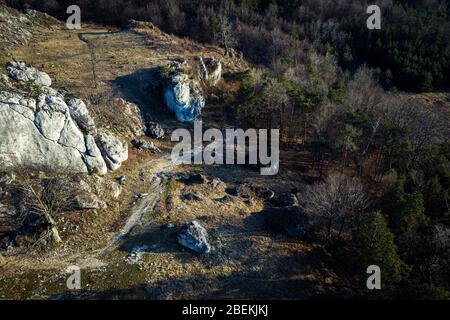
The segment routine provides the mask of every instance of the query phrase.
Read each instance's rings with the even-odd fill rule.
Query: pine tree
[[[406,266],[403,261],[399,258],[394,240],[394,236],[387,226],[387,222],[381,212],[377,211],[368,214],[363,217],[359,224],[353,232],[353,241],[355,252],[356,263],[364,270],[371,265],[376,265],[380,267],[382,280],[382,286],[389,287],[401,280],[403,272]]]

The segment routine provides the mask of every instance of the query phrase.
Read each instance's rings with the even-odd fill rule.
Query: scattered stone
[[[244,199],[244,203],[249,206],[253,206],[254,202],[253,198],[251,197]]]
[[[51,79],[48,74],[47,74],[27,65],[23,62],[17,62],[13,61],[6,64],[6,69],[8,76],[15,80],[24,82],[29,83],[35,85],[39,87],[43,87],[45,86],[50,87],[52,83]]]
[[[148,193],[137,193],[132,197],[136,200],[139,200],[144,198],[144,197],[148,196]]]
[[[298,206],[292,206],[290,207],[282,207],[284,208],[275,207],[269,208],[262,211],[262,214],[265,215],[265,221],[268,226],[274,231],[282,234],[289,237],[293,237],[302,239],[306,237],[308,233],[308,220],[305,214],[301,210]]]
[[[0,185],[9,185],[15,181],[17,177],[15,174],[10,172],[5,174],[0,177]]]
[[[151,121],[150,120],[147,124],[147,135],[152,138],[156,139],[160,139],[164,138],[165,135],[165,131],[159,123]]]
[[[189,192],[189,193],[182,195],[181,198],[184,201],[202,201],[204,200],[203,197],[198,194],[194,192]]]
[[[125,260],[127,263],[134,264],[139,264],[142,260],[142,255],[149,249],[148,247],[144,245],[145,246],[139,246],[132,249],[131,253],[127,256],[126,255]]]
[[[213,188],[225,187],[225,184],[221,179],[217,178],[213,178],[213,179],[210,183]]]
[[[153,142],[149,141],[141,140],[132,140],[132,143],[134,147],[140,150],[143,150],[154,153],[159,153],[162,151],[157,147],[155,146]]]
[[[124,175],[120,176],[118,176],[115,178],[121,186],[122,185],[124,184],[126,180],[126,176]]]
[[[208,235],[206,229],[198,222],[194,220],[190,222],[183,225],[178,235],[178,240],[179,244],[195,252],[200,253],[208,253],[211,251],[211,247],[208,241]]]
[[[216,199],[214,200],[222,203],[231,203],[235,201],[236,199],[236,197],[231,195],[227,195],[229,194],[225,195],[224,197]]]
[[[109,179],[95,175],[87,176],[86,179],[90,185],[93,192],[103,198],[108,198],[117,199],[120,195],[122,191],[122,188],[120,184],[114,181],[110,181]]]

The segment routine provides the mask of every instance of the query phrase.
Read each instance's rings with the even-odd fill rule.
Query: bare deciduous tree
[[[49,239],[57,243],[62,241],[60,236],[54,219],[57,214],[62,212],[68,210],[73,202],[74,192],[69,185],[67,179],[59,177],[57,178],[41,179],[29,177],[25,177],[21,179],[21,184],[20,189],[22,189],[24,206],[28,212],[32,212],[43,217],[47,225],[47,229],[40,238]]]
[[[230,49],[233,47],[236,42],[236,40],[233,33],[232,25],[227,16],[219,16],[217,19],[217,28],[215,36],[215,38],[219,45],[223,47],[225,50],[225,55],[226,57],[229,53]]]
[[[325,231],[326,240],[331,240],[333,233],[339,238],[343,232],[354,226],[368,206],[368,200],[362,184],[356,180],[341,174],[332,174],[323,181],[311,186],[304,191],[302,195],[302,207],[309,217],[312,224],[321,232]]]

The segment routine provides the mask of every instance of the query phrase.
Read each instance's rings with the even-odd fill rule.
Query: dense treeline
[[[66,18],[65,7],[75,3],[82,7],[82,19],[123,26],[130,19],[151,21],[166,31],[185,36],[204,42],[220,42],[217,36],[223,16],[231,23],[234,40],[230,42],[238,49],[244,52],[245,57],[255,63],[266,65],[279,72],[302,61],[304,48],[312,48],[322,54],[330,53],[336,56],[340,65],[345,69],[353,71],[361,64],[366,63],[376,69],[385,88],[395,86],[402,89],[429,90],[436,86],[448,85],[450,81],[450,6],[444,0],[418,0],[414,1],[398,0],[379,1],[321,0],[216,0],[209,1],[199,0],[100,0],[96,1],[84,0],[73,1],[63,0],[6,0],[9,4],[22,8],[30,6],[50,13],[61,18]],[[377,2],[382,10],[382,30],[370,30],[366,29],[366,7]]]

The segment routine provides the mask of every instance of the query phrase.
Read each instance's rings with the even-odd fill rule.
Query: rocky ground
[[[0,158],[5,164],[20,160],[23,164],[65,163],[81,174],[70,183],[82,192],[77,199],[79,207],[54,217],[63,242],[50,246],[4,243],[0,256],[0,298],[52,299],[71,298],[144,298],[167,299],[194,298],[322,298],[346,295],[346,285],[333,271],[329,255],[319,246],[305,240],[287,236],[292,230],[290,216],[286,224],[275,226],[269,222],[272,207],[289,207],[297,216],[295,195],[291,191],[318,175],[309,169],[310,156],[306,154],[293,162],[288,153],[282,155],[283,170],[276,176],[261,176],[256,170],[239,166],[174,166],[168,156],[171,146],[169,134],[174,128],[191,128],[185,121],[201,112],[205,126],[226,127],[221,111],[228,106],[227,94],[237,88],[232,81],[220,81],[217,62],[221,60],[221,75],[245,71],[246,63],[235,57],[223,57],[221,50],[164,34],[150,24],[133,22],[127,30],[111,30],[87,24],[81,30],[66,30],[61,23],[36,13],[21,15],[0,6],[1,15],[0,32],[5,40],[12,37],[3,31],[10,18],[27,21],[0,58],[1,65],[14,61],[24,61],[26,65],[11,65],[13,71],[21,68],[33,76],[33,88],[38,83],[39,90],[32,97],[17,83],[30,82],[5,71],[0,96],[2,125],[0,131],[1,137],[26,136],[32,139],[0,147]],[[0,234],[4,236],[14,228],[15,214],[8,202],[8,188],[18,178],[4,170],[1,180]],[[66,286],[66,267],[77,264],[82,270],[81,290],[70,291]],[[192,99],[182,98],[185,91],[192,92]],[[204,92],[205,102],[196,91]],[[298,232],[298,222],[294,222],[294,231]],[[182,113],[187,106],[192,112]]]

